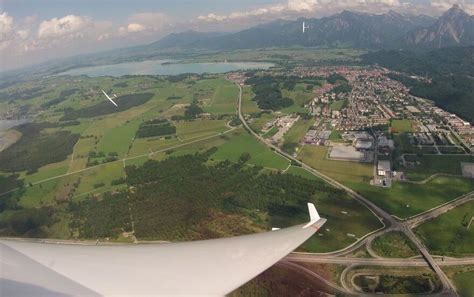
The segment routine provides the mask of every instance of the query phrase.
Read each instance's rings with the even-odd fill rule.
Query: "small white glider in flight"
[[[144,244],[119,244],[97,245],[54,243],[38,243],[27,240],[10,239],[0,239],[0,295],[9,296],[124,296],[224,296],[256,276],[287,255],[318,231],[327,220],[320,217],[313,204],[308,203],[310,218],[308,223],[269,232],[217,239],[188,242],[161,244],[152,243]]]
[[[303,22],[302,27],[302,32],[305,33],[305,29],[308,29],[309,27],[310,26],[305,26],[305,22]]]
[[[103,90],[102,89],[103,94],[107,97],[107,99],[117,107],[118,105],[112,100],[118,97],[117,96],[116,94],[111,95],[113,96],[111,97]]]

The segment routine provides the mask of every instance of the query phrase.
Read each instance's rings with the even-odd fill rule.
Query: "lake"
[[[115,76],[117,77],[125,75],[176,75],[186,73],[194,73],[198,74],[207,73],[223,73],[231,71],[253,69],[267,69],[275,65],[271,63],[255,62],[224,62],[202,63],[181,63],[171,62],[168,60],[148,60],[150,61],[133,62],[86,67],[72,69],[58,74],[56,75],[86,75],[91,77],[106,76]]]

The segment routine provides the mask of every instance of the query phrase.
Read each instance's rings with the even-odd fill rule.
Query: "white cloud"
[[[89,18],[81,16],[72,15],[68,15],[61,18],[53,18],[53,19],[41,22],[39,26],[37,35],[39,39],[55,38],[74,37],[81,37],[84,35],[80,32],[88,27],[92,26],[92,22]]]
[[[171,19],[165,14],[157,12],[150,12],[146,13],[138,13],[131,15],[128,19],[128,24],[118,27],[118,35],[123,36],[128,34],[132,34],[139,33],[142,35],[150,35],[163,30],[168,24]]]
[[[171,18],[167,15],[163,13],[157,12],[149,12],[145,13],[138,13],[134,14],[129,17],[129,21],[132,23],[136,23],[141,24],[147,28],[147,30],[150,30],[155,31],[163,29],[171,20]]]
[[[9,16],[6,12],[4,12],[0,14],[0,34],[3,34],[11,32],[13,25],[13,18]]]
[[[288,0],[288,2],[287,6],[289,10],[301,12],[299,11],[313,11],[316,7],[318,5],[318,1],[316,0]]]
[[[227,19],[227,16],[220,16],[213,13],[209,13],[208,15],[204,16],[199,16],[198,19],[204,21],[221,21]],[[241,13],[236,12],[235,15],[240,15]]]
[[[131,23],[127,25],[119,27],[118,32],[120,35],[124,35],[128,33],[132,33],[141,32],[146,30],[146,27],[140,24],[136,23]]]
[[[9,46],[12,41],[14,37],[13,30],[13,18],[10,16],[5,12],[4,12],[0,14],[0,50],[5,48]]]
[[[128,23],[127,30],[129,32],[140,32],[146,30],[146,27],[144,25],[137,23],[130,23],[129,25]]]

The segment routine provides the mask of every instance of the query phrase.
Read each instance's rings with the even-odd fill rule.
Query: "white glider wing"
[[[107,99],[117,107],[118,105],[113,101],[114,97],[115,99],[116,97],[117,96],[111,97],[103,90],[102,89],[103,94],[107,97]]]
[[[44,243],[6,239],[0,239],[0,295],[5,296],[175,296],[222,296],[231,292],[268,268],[295,249],[315,233],[327,220],[320,218],[313,204],[309,204],[311,220],[307,225],[300,225],[269,232],[227,238],[180,243],[158,244],[151,243],[143,244],[88,245],[55,243]]]

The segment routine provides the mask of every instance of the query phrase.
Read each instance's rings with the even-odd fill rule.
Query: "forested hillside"
[[[315,200],[313,195],[317,194],[319,200],[324,197],[337,199],[345,197],[344,193],[320,181],[314,181],[291,175],[275,174],[261,174],[261,167],[246,166],[246,159],[242,158],[238,163],[224,162],[209,164],[210,156],[216,151],[212,149],[204,153],[170,158],[159,162],[150,159],[141,167],[131,166],[126,167],[127,176],[126,180],[129,186],[128,201],[123,194],[107,195],[100,201],[94,199],[72,204],[70,208],[74,215],[74,222],[71,227],[78,229],[82,238],[115,237],[122,231],[130,231],[129,217],[125,214],[130,206],[132,217],[138,218],[134,224],[136,237],[143,239],[182,240],[210,238],[248,233],[273,225],[271,221],[263,220],[263,213],[268,213],[268,218],[277,219],[281,227],[283,222],[306,221],[306,202]],[[122,214],[118,216],[99,215],[113,212]],[[256,215],[255,209],[261,210],[262,215]],[[231,224],[225,222],[226,218],[231,220]]]

